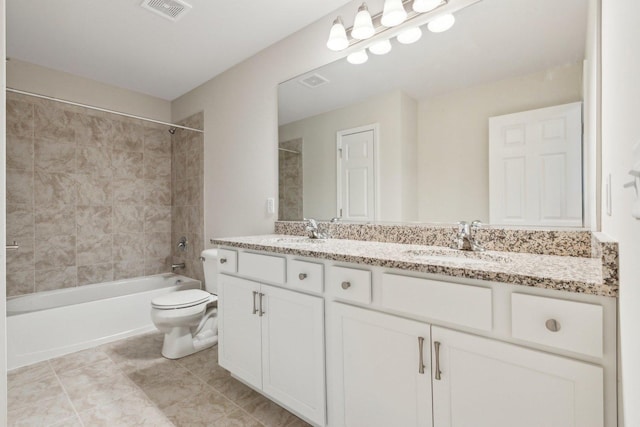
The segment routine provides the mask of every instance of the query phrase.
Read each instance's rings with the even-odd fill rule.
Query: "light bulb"
[[[451,14],[445,14],[433,20],[428,23],[428,29],[432,32],[437,33],[446,31],[454,25],[455,21],[455,17]]]
[[[356,39],[360,40],[369,38],[374,35],[375,31],[373,26],[372,19],[365,2],[359,8],[354,23],[353,27],[351,31],[351,36]]]
[[[383,26],[390,27],[396,26],[402,23],[407,17],[407,13],[403,5],[402,0],[385,0],[381,22]]]
[[[341,18],[337,17],[334,21],[332,26],[330,32],[329,38],[326,45],[331,50],[335,51],[339,51],[344,49],[348,47],[349,43],[347,38],[346,31]]]
[[[392,47],[390,41],[388,40],[381,40],[379,41],[374,43],[370,46],[369,47],[369,51],[374,54],[377,55],[383,55],[390,52]]]
[[[361,50],[353,53],[347,56],[347,61],[352,64],[357,65],[367,62],[368,58],[368,56],[365,50]]]
[[[399,43],[406,44],[411,44],[418,41],[422,35],[422,30],[418,27],[411,27],[398,34],[397,39]]]
[[[418,13],[423,13],[428,12],[434,9],[439,6],[443,2],[440,0],[413,0],[413,10]]]

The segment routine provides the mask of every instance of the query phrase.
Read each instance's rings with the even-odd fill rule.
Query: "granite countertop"
[[[617,297],[618,293],[617,287],[606,284],[603,279],[603,267],[601,258],[592,258],[491,251],[478,253],[454,250],[445,247],[335,239],[321,240],[314,240],[298,236],[272,234],[255,236],[211,239],[211,243],[220,246],[232,247],[317,258],[336,261],[355,263],[420,272],[475,279],[604,296]]]

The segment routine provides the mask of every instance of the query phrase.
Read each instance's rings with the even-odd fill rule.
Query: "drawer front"
[[[371,303],[371,271],[342,267],[330,267],[328,277],[327,286],[327,293],[331,296],[344,300],[367,304]]]
[[[237,273],[237,251],[233,250],[225,249],[218,249],[218,272]]]
[[[381,304],[387,308],[446,322],[487,331],[492,330],[492,289],[483,287],[464,285],[427,279],[409,277],[392,274],[383,274]]]
[[[603,354],[603,307],[598,305],[515,293],[511,295],[512,309],[512,334],[515,338],[601,358]]]
[[[240,252],[238,262],[238,273],[244,276],[260,280],[281,284],[285,284],[285,269],[286,261],[284,257],[242,252]]]
[[[323,293],[323,265],[321,264],[298,260],[293,260],[289,262],[288,271],[288,278],[287,283],[291,286],[298,289],[319,293]]]

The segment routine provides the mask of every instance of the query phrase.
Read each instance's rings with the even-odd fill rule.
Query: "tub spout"
[[[172,272],[176,270],[177,269],[185,269],[185,264],[183,261],[182,263],[172,264],[171,266]]]

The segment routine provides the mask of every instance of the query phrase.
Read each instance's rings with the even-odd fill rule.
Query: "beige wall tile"
[[[24,101],[8,99],[6,103],[6,131],[8,135],[13,135],[23,137],[33,137],[34,133],[34,108],[33,104]]]
[[[144,263],[142,259],[136,261],[126,261],[118,262],[114,263],[114,280],[119,280],[124,279],[144,276]]]
[[[137,124],[122,122],[116,123],[116,130],[113,141],[113,148],[117,150],[142,152],[144,149],[144,126]]]
[[[144,134],[144,149],[145,153],[152,152],[163,154],[167,156],[171,154],[171,135],[166,128],[159,129],[157,128],[146,128]]]
[[[144,180],[116,179],[113,182],[113,201],[117,204],[140,205],[142,200],[144,200]]]
[[[168,153],[163,153],[152,151],[145,151],[144,156],[144,178],[149,179],[160,178],[164,177],[171,178],[171,155]]]
[[[72,123],[73,113],[57,107],[45,107],[41,105],[36,105],[34,109],[34,136],[39,139],[44,139],[73,143],[75,142],[75,131]]]
[[[107,263],[112,261],[113,236],[110,234],[105,234],[103,235],[78,235],[77,240],[77,265],[82,266]]]
[[[41,238],[36,241],[35,246],[35,269],[38,270],[56,268],[64,266],[72,266],[76,265],[76,236],[54,236],[47,238]]]
[[[7,194],[6,199],[7,203],[20,204],[33,204],[34,182],[33,173],[28,171],[18,170],[6,170],[6,188]]]
[[[77,143],[83,145],[89,145],[99,147],[109,147],[114,137],[115,131],[114,121],[111,119],[92,114],[74,113],[72,121]]]
[[[150,259],[167,258],[171,256],[171,249],[172,245],[171,238],[171,233],[165,233],[159,232],[153,233],[145,233],[145,259]]]
[[[19,245],[19,249],[15,250],[6,250],[6,262],[8,267],[10,266],[33,269],[34,257],[34,245],[35,239],[24,237],[16,241]]]
[[[67,267],[65,268],[60,268],[41,270],[35,271],[35,291],[38,292],[73,287],[77,286],[77,267]]]
[[[113,201],[114,185],[110,178],[82,175],[77,175],[77,204],[86,206],[93,205],[111,205]]]
[[[111,158],[112,152],[111,148],[105,147],[83,146],[81,145],[77,147],[77,172],[83,174],[106,177],[110,177],[113,173],[111,165]]]
[[[112,164],[113,174],[115,178],[139,179],[143,177],[143,153],[128,151],[124,151],[114,150],[112,154]]]
[[[173,170],[173,176],[175,180],[182,180],[186,179],[187,175],[186,156],[186,151],[174,151],[172,160],[173,162],[172,168]]]
[[[63,142],[52,140],[48,140],[36,139],[34,146],[34,166],[36,170],[48,172],[61,172],[72,173],[76,172],[76,148],[75,143]]]
[[[144,230],[144,206],[134,205],[120,205],[116,204],[113,209],[113,229],[115,233],[142,233]]]
[[[7,243],[25,238],[33,239],[34,235],[34,221],[33,206],[30,204],[6,204],[6,235]]]
[[[77,189],[75,176],[69,173],[53,173],[36,171],[34,177],[34,202],[36,206],[43,205],[50,205],[55,203],[70,204],[75,204]]]
[[[35,218],[35,233],[36,239],[46,238],[57,235],[74,235],[76,232],[76,210],[75,205],[69,205],[58,203],[56,204],[39,206],[35,211],[34,220]]]
[[[76,224],[78,236],[89,235],[93,235],[112,234],[112,224],[113,208],[110,206],[78,206],[76,210]]]
[[[144,203],[150,205],[163,205],[170,206],[172,198],[171,195],[171,181],[163,176],[163,178],[151,179],[144,179]]]
[[[34,270],[18,266],[7,265],[6,282],[6,296],[14,296],[32,293],[35,291],[34,282]]]
[[[171,271],[170,264],[170,258],[166,258],[154,259],[144,259],[144,275],[152,275],[170,272]]]
[[[101,264],[82,266],[78,266],[78,286],[113,281],[113,263],[104,263],[106,264]]]
[[[167,232],[167,230],[171,230],[171,206],[145,206],[145,219],[144,230],[146,233],[153,232]]]
[[[145,235],[142,233],[128,233],[124,234],[113,234],[113,259],[116,261],[134,261],[138,260],[142,261],[144,259],[145,243]]]
[[[6,151],[6,165],[7,169],[33,170],[34,164],[34,145],[33,138],[29,137],[21,137],[7,134]]]

